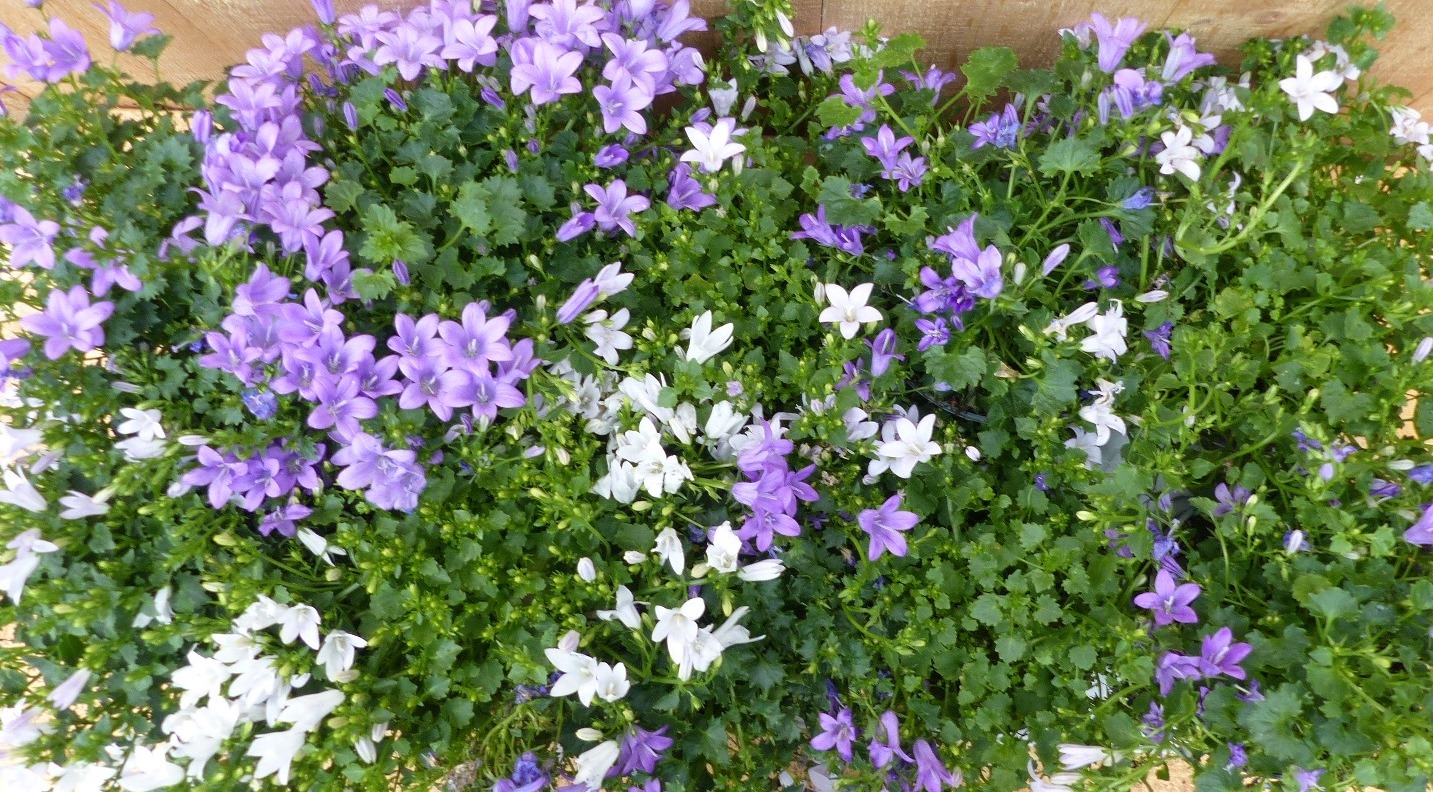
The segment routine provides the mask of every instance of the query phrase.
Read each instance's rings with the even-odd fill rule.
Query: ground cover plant
[[[1429,580],[1433,322],[1425,280],[1433,206],[1431,127],[1363,75],[1391,21],[1383,11],[1351,10],[1320,40],[1251,41],[1240,64],[1218,65],[1186,34],[1099,15],[1066,31],[1052,69],[1022,69],[1008,48],[979,49],[952,73],[920,63],[918,37],[867,30],[794,37],[786,3],[735,1],[704,57],[688,36],[708,28],[682,0],[477,4],[445,0],[401,12],[316,5],[316,24],[267,36],[213,93],[134,83],[56,18],[35,36],[3,32],[7,74],[48,83],[23,117],[0,118],[4,419],[0,426],[0,619],[15,626],[0,652],[0,786],[7,790],[428,788],[460,765],[491,790],[1016,789],[1125,788],[1176,758],[1194,765],[1199,788],[1426,790],[1433,758],[1433,581]],[[108,3],[112,48],[154,59],[165,43],[146,17]]]

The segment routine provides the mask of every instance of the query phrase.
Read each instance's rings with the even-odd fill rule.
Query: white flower
[[[545,650],[546,657],[561,674],[549,691],[554,698],[576,693],[583,705],[590,705],[598,690],[597,675],[600,666],[595,659],[584,654],[565,650],[560,647]]]
[[[729,115],[739,96],[735,82],[731,80],[723,81],[709,80],[707,89],[714,114],[718,116],[724,116]]]
[[[1301,54],[1296,57],[1296,73],[1294,77],[1283,79],[1279,84],[1281,89],[1296,103],[1300,121],[1306,121],[1311,117],[1315,109],[1334,114],[1339,113],[1339,106],[1331,93],[1342,85],[1343,79],[1338,73],[1331,71],[1313,72],[1313,63],[1306,55]]]
[[[191,779],[203,778],[205,765],[219,750],[237,726],[242,714],[237,703],[221,698],[211,698],[206,708],[185,709],[167,716],[162,725],[163,731],[171,736],[170,745],[173,756],[190,760],[185,774]]]
[[[275,783],[281,786],[287,786],[291,762],[304,743],[304,732],[296,727],[285,731],[264,734],[254,737],[245,755],[258,758],[254,779],[262,779],[271,775],[275,775]]]
[[[934,427],[935,415],[926,415],[918,425],[903,417],[896,420],[894,430],[896,439],[883,442],[878,449],[878,454],[887,464],[891,472],[902,478],[910,478],[914,468],[917,464],[928,461],[934,456],[942,452],[940,445],[931,439]]]
[[[600,790],[607,773],[616,762],[620,752],[617,742],[613,740],[606,740],[583,753],[576,759],[576,772],[573,778],[574,785],[583,785],[593,790]]]
[[[7,547],[15,551],[15,555],[11,562],[0,566],[0,587],[15,605],[19,603],[28,579],[38,567],[40,562],[39,555],[54,552],[60,549],[55,544],[43,539],[38,529],[29,529],[8,543]]]
[[[595,677],[595,688],[597,697],[608,702],[614,702],[624,698],[630,688],[624,664],[619,662],[614,666],[604,663],[599,663]]]
[[[735,128],[735,120],[728,117],[718,118],[708,133],[695,126],[686,127],[685,131],[694,148],[682,154],[681,161],[697,164],[703,172],[713,173],[719,170],[725,160],[738,155],[747,150],[744,145],[732,142],[731,138]]]
[[[1043,332],[1047,335],[1055,335],[1058,341],[1067,341],[1067,332],[1070,327],[1087,321],[1099,312],[1099,305],[1094,302],[1087,302],[1066,316],[1055,319]]]
[[[1071,792],[1072,787],[1080,781],[1082,776],[1078,773],[1068,772],[1056,773],[1047,779],[1037,774],[1032,759],[1029,765],[1030,781],[1029,788],[1031,792]]]
[[[721,657],[724,647],[708,628],[700,628],[686,644],[678,661],[678,677],[682,680],[689,680],[693,671],[706,672]]]
[[[167,437],[160,421],[163,415],[156,409],[143,410],[132,408],[121,408],[120,414],[128,419],[122,422],[116,427],[116,431],[121,434],[130,435],[147,442]]]
[[[665,425],[671,432],[675,439],[684,444],[690,444],[692,437],[697,431],[697,418],[695,406],[689,402],[682,402],[673,410],[672,415]]]
[[[728,439],[740,431],[746,424],[747,416],[736,412],[731,403],[727,401],[720,401],[713,405],[703,430],[708,440],[718,443]]]
[[[280,638],[286,644],[292,643],[296,637],[312,648],[317,651],[320,647],[318,628],[321,622],[321,617],[317,610],[305,603],[282,609],[277,620],[281,627]]]
[[[593,493],[623,503],[631,503],[640,489],[640,483],[636,475],[636,468],[630,463],[609,459],[608,473],[593,483]]]
[[[1176,172],[1182,173],[1192,180],[1198,181],[1201,171],[1198,161],[1201,152],[1192,144],[1192,131],[1187,127],[1181,126],[1174,132],[1163,132],[1160,137],[1165,149],[1155,155],[1156,162],[1161,165],[1160,173],[1170,175]]]
[[[630,550],[623,553],[623,559],[625,563],[634,565],[643,563],[648,556],[640,551]]]
[[[1065,771],[1072,771],[1092,766],[1099,766],[1111,760],[1115,756],[1107,749],[1102,747],[1074,744],[1058,744],[1061,765]]]
[[[738,577],[749,582],[765,582],[779,578],[785,569],[783,561],[777,559],[767,559],[745,565],[738,571]]]
[[[60,512],[59,516],[63,519],[73,520],[106,514],[109,510],[108,500],[113,494],[112,488],[104,488],[91,496],[72,490],[68,494],[59,499],[60,504],[66,508]]]
[[[676,574],[681,575],[685,567],[685,557],[683,545],[681,540],[673,528],[667,527],[657,535],[654,546],[653,551],[664,563],[669,563]]]
[[[368,646],[366,640],[359,636],[343,631],[335,631],[326,636],[315,660],[324,667],[329,680],[338,681],[350,671],[355,659],[355,650]]]
[[[47,699],[58,710],[66,710],[73,704],[90,680],[92,673],[87,669],[82,668],[71,675],[63,682],[52,690]]]
[[[20,457],[24,451],[41,443],[43,434],[37,429],[16,429],[7,424],[0,423],[0,465],[11,463]]]
[[[840,333],[846,339],[854,338],[862,323],[877,322],[882,319],[881,311],[867,305],[873,288],[873,283],[864,283],[856,286],[849,293],[838,284],[824,284],[824,297],[830,305],[819,314],[818,320],[823,323],[838,324]]]
[[[1433,351],[1433,337],[1424,337],[1416,347],[1411,360],[1416,363],[1420,363],[1427,359]]]
[[[188,708],[193,706],[206,696],[212,700],[223,698],[223,686],[233,674],[231,668],[221,661],[201,655],[191,650],[188,655],[188,664],[172,672],[171,683],[174,687],[184,691],[180,699],[180,708]]]
[[[646,459],[635,466],[635,474],[641,481],[648,494],[653,497],[659,497],[662,493],[673,494],[679,490],[682,482],[692,480],[694,477],[689,467],[676,455],[664,455],[663,457]]]
[[[1102,462],[1101,444],[1096,434],[1086,432],[1081,427],[1071,427],[1076,436],[1064,442],[1067,448],[1078,448],[1086,453],[1086,466],[1089,470],[1100,466]]]
[[[603,267],[594,278],[594,284],[598,287],[599,297],[604,298],[612,296],[625,290],[634,279],[634,274],[621,272],[621,262],[614,262]]]
[[[737,572],[740,565],[739,556],[742,544],[740,540],[732,529],[730,522],[724,522],[715,528],[706,552],[707,563],[710,568],[721,574],[731,574]]]
[[[617,387],[619,393],[631,401],[633,407],[639,409],[665,425],[673,419],[673,409],[659,405],[661,391],[666,387],[664,380],[649,373],[640,380],[634,377],[629,377],[620,382]],[[619,401],[612,409],[620,411],[621,405]]]
[[[1169,295],[1167,291],[1159,289],[1155,289],[1136,296],[1135,301],[1146,304],[1160,302],[1168,298]]]
[[[852,407],[843,414],[843,422],[845,426],[847,440],[853,442],[874,437],[880,430],[878,423],[867,420],[870,414],[858,407]]]
[[[304,732],[313,731],[345,698],[344,693],[334,688],[317,693],[291,698],[284,703],[278,718],[282,722],[294,724],[294,729]]]
[[[47,502],[21,472],[12,469],[8,469],[3,472],[3,481],[6,489],[0,490],[0,503],[7,503],[35,513],[43,512],[47,507]]]
[[[605,310],[592,311],[583,317],[583,321],[588,325],[585,334],[596,346],[593,353],[611,365],[618,364],[620,351],[631,349],[633,344],[631,336],[622,331],[631,316],[627,308],[621,308],[609,317]]]
[[[666,640],[669,652],[673,660],[680,664],[688,646],[695,638],[700,628],[697,621],[705,612],[705,602],[699,597],[693,597],[677,609],[671,609],[660,606],[655,607],[656,623],[651,638],[655,642]]]
[[[636,609],[633,594],[627,586],[621,584],[616,591],[616,606],[614,610],[598,610],[596,614],[598,618],[606,621],[617,620],[630,629],[639,629],[641,625],[640,616]]]
[[[56,778],[51,792],[99,792],[107,787],[104,785],[118,773],[116,769],[99,763],[71,763],[63,767]]]
[[[576,568],[577,574],[580,579],[586,582],[591,582],[595,581],[597,574],[594,563],[590,557],[583,557],[579,559]]]
[[[1119,356],[1127,351],[1126,338],[1128,324],[1122,313],[1122,304],[1116,299],[1107,312],[1093,316],[1085,323],[1093,334],[1081,341],[1081,349],[1098,357],[1107,359],[1112,362],[1117,362]]]
[[[695,319],[689,331],[685,335],[690,339],[685,355],[687,360],[702,364],[730,346],[735,325],[730,322],[712,330],[713,315],[711,311],[705,311]]]
[[[304,547],[330,565],[334,565],[331,555],[346,555],[346,551],[331,544],[323,537],[306,527],[298,528],[296,537]]]
[[[1390,128],[1390,133],[1400,145],[1427,145],[1430,141],[1430,134],[1433,130],[1428,123],[1421,120],[1421,114],[1415,109],[1404,107],[1396,107],[1391,110],[1393,122]]]
[[[163,455],[165,444],[162,439],[147,439],[140,437],[132,437],[115,444],[115,448],[121,450],[126,460],[132,462],[156,458]]]
[[[747,629],[738,623],[750,609],[746,606],[738,606],[720,627],[712,631],[712,635],[720,644],[724,648],[747,643],[752,643],[760,640],[766,636],[752,637]]]
[[[6,708],[0,708],[0,765],[7,754],[6,749],[22,747],[36,740],[43,734],[49,731],[49,727],[39,722],[39,711],[35,709],[26,709],[22,703]]]
[[[162,744],[151,748],[135,745],[122,769],[117,783],[119,787],[127,792],[147,792],[172,786],[181,782],[184,777],[184,769],[168,761],[166,757],[169,746]]]
[[[143,610],[137,614],[132,624],[134,628],[142,628],[156,622],[165,625],[171,624],[174,616],[170,601],[173,592],[170,586],[165,586],[156,593],[148,612]]]

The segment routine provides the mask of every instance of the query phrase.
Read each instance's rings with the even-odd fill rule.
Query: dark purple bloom
[[[1420,465],[1409,470],[1407,474],[1408,478],[1415,483],[1425,486],[1433,482],[1433,465]]]
[[[1189,605],[1201,594],[1201,588],[1196,584],[1191,583],[1177,584],[1172,575],[1162,568],[1157,574],[1153,591],[1140,594],[1134,598],[1134,605],[1153,611],[1156,626],[1164,626],[1174,622],[1189,624],[1198,623],[1198,616]]]
[[[46,337],[44,352],[48,359],[57,360],[69,350],[88,352],[104,343],[105,335],[101,324],[113,313],[114,305],[106,301],[91,305],[88,294],[82,286],[75,285],[66,292],[56,288],[49,294],[46,308],[42,313],[29,315],[21,319],[21,326],[26,330]]]
[[[1370,484],[1369,495],[1374,498],[1381,499],[1386,499],[1397,497],[1402,491],[1402,486],[1394,482],[1384,480],[1376,478]]]
[[[384,89],[384,96],[393,107],[400,113],[407,111],[408,107],[406,102],[398,91],[390,87]]]
[[[1325,771],[1321,769],[1306,770],[1296,767],[1294,769],[1294,779],[1299,788],[1299,792],[1310,792],[1311,789],[1319,788],[1319,780]]]
[[[917,329],[921,331],[922,337],[918,345],[918,351],[924,352],[933,346],[942,346],[950,340],[951,336],[949,326],[944,318],[938,317],[934,319],[918,319],[915,323]]]
[[[914,758],[917,765],[915,788],[924,792],[941,792],[944,786],[958,787],[963,783],[963,779],[958,778],[947,769],[936,754],[932,746],[922,738],[914,743]]]
[[[591,230],[595,225],[595,216],[593,212],[577,211],[572,218],[559,227],[555,235],[555,239],[560,242],[569,241]]]
[[[903,494],[897,493],[886,500],[880,509],[864,509],[857,517],[858,525],[869,535],[868,560],[874,561],[887,551],[896,556],[903,557],[907,555],[907,542],[902,532],[908,531],[919,522],[919,517],[915,513],[901,510]]]
[[[512,773],[509,778],[499,780],[493,788],[493,792],[538,792],[548,786],[549,779],[547,775],[542,769],[535,754],[527,751],[516,760]]]
[[[623,734],[619,743],[619,756],[615,766],[618,776],[628,776],[639,771],[650,775],[654,773],[657,762],[662,758],[662,754],[673,745],[673,739],[664,736],[669,727],[664,725],[659,730],[649,731],[634,725]]]
[[[1295,438],[1297,445],[1299,451],[1307,452],[1311,450],[1321,450],[1322,446],[1320,442],[1310,438],[1301,430],[1295,429],[1290,434]]]
[[[1153,204],[1154,194],[1153,188],[1149,187],[1143,187],[1121,202],[1121,208],[1130,211],[1135,211],[1147,208]]]
[[[358,131],[360,124],[358,113],[355,105],[349,101],[345,101],[342,105],[342,115],[348,128],[352,131]]]
[[[702,190],[701,183],[691,176],[690,166],[686,163],[678,163],[669,174],[669,191],[666,203],[674,209],[679,211],[685,209],[697,211],[716,204],[716,198]]]
[[[1124,237],[1115,224],[1108,218],[1100,217],[1099,221],[1102,226],[1109,236],[1114,247],[1117,248],[1123,243]],[[1105,269],[1114,269],[1116,274],[1116,285],[1118,284],[1117,273],[1117,269],[1112,267],[1101,268],[1102,274]],[[1106,289],[1114,287],[1106,285]],[[1104,279],[1102,278],[1102,285]]]
[[[906,136],[897,139],[889,126],[883,124],[874,136],[867,136],[860,140],[866,152],[880,163],[883,169],[889,171],[894,167],[896,156],[905,148],[915,141],[912,137]]]
[[[1098,38],[1098,66],[1104,73],[1113,73],[1132,44],[1145,31],[1145,25],[1136,18],[1121,18],[1113,25],[1101,13],[1093,13],[1091,21],[1091,27]]]
[[[1164,742],[1165,736],[1164,729],[1165,723],[1162,705],[1156,702],[1151,702],[1148,712],[1142,717],[1143,729],[1144,734],[1157,744]]]
[[[1113,266],[1105,266],[1100,268],[1096,272],[1096,278],[1085,281],[1082,285],[1083,289],[1091,290],[1100,288],[1111,289],[1118,287],[1121,283],[1118,268]]]
[[[629,151],[623,146],[619,144],[609,144],[598,151],[594,156],[594,164],[600,168],[611,168],[626,162],[630,156]]]
[[[885,742],[881,742],[873,737],[868,746],[871,762],[878,769],[886,767],[893,759],[898,757],[908,764],[915,763],[914,759],[902,749],[899,739],[899,722],[896,713],[892,711],[886,711],[879,720],[886,737]]]
[[[970,133],[977,139],[971,148],[978,149],[990,144],[998,148],[1014,149],[1021,135],[1022,127],[1016,108],[1011,104],[1007,104],[1001,112],[990,116],[986,121],[973,123],[969,128]]]
[[[1163,358],[1169,360],[1171,352],[1170,340],[1174,323],[1166,321],[1155,329],[1142,332],[1150,344],[1152,349]]]
[[[296,535],[297,530],[296,521],[312,515],[312,509],[300,504],[289,504],[265,515],[259,523],[258,530],[262,535],[267,536],[276,530],[283,536],[291,538]]]
[[[848,708],[843,708],[834,716],[822,712],[819,717],[823,731],[811,740],[811,746],[818,751],[828,751],[834,747],[841,758],[847,762],[852,761],[852,743],[858,736],[858,731],[854,725],[852,713]]]
[[[593,304],[600,294],[600,290],[597,284],[591,279],[584,279],[577,287],[569,298],[558,311],[556,317],[559,324],[569,324]]]
[[[1246,671],[1238,664],[1252,652],[1252,646],[1246,643],[1233,643],[1233,634],[1231,628],[1223,627],[1214,634],[1204,638],[1201,648],[1200,669],[1205,676],[1212,677],[1221,674],[1241,680],[1246,678]]]
[[[1424,546],[1433,545],[1433,503],[1425,505],[1422,516],[1403,534],[1403,538],[1410,543]]]
[[[593,214],[593,219],[597,227],[605,232],[620,228],[629,236],[636,236],[636,229],[630,215],[635,212],[642,212],[650,207],[650,201],[643,195],[628,195],[626,182],[619,178],[605,188],[595,184],[587,184],[583,190],[598,204]]]
[[[61,228],[55,221],[38,221],[23,207],[16,205],[11,207],[9,221],[0,226],[0,241],[10,247],[9,265],[13,267],[21,267],[31,262],[44,269],[54,269],[55,257],[51,244]]]
[[[583,60],[583,55],[579,52],[566,50],[542,39],[522,39],[513,43],[511,50],[514,63],[511,73],[511,87],[514,94],[519,95],[530,91],[530,98],[533,105],[541,105],[557,101],[562,95],[579,93],[583,90],[581,82],[575,75]]]
[[[1215,490],[1215,498],[1218,505],[1212,510],[1212,516],[1216,518],[1231,513],[1246,504],[1253,494],[1241,485],[1236,484],[1232,492],[1226,483],[1220,483]]]

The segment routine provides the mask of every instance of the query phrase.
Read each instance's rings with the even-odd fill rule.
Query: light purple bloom
[[[1162,69],[1161,78],[1165,83],[1174,83],[1179,81],[1197,68],[1214,64],[1216,60],[1212,54],[1198,52],[1193,38],[1187,33],[1182,33],[1177,37],[1173,37],[1166,31],[1164,35],[1170,46],[1170,50]]]
[[[917,767],[916,789],[926,792],[940,792],[946,784],[956,788],[964,782],[950,772],[940,760],[933,748],[925,739],[915,741],[913,752]]]
[[[1212,511],[1212,517],[1219,517],[1231,513],[1246,504],[1252,495],[1250,491],[1241,485],[1236,484],[1232,492],[1226,483],[1220,483],[1215,490],[1215,498],[1218,504]]]
[[[601,40],[597,25],[604,20],[604,10],[589,2],[579,6],[575,0],[554,0],[548,3],[535,4],[529,7],[530,16],[537,21],[533,26],[533,31],[547,41],[566,49],[595,48],[601,46]]]
[[[610,134],[624,128],[635,134],[646,134],[647,126],[645,116],[640,112],[651,104],[652,94],[624,77],[611,85],[603,84],[594,87],[592,93],[598,103],[603,122],[604,131]]]
[[[1172,652],[1166,652],[1156,663],[1155,677],[1160,689],[1160,694],[1167,696],[1177,681],[1184,679],[1198,679],[1202,677],[1200,658],[1188,656]]]
[[[376,34],[378,46],[373,56],[373,62],[378,65],[396,64],[399,74],[405,80],[414,81],[425,68],[442,69],[446,64],[440,52],[444,42],[427,31],[405,21],[392,30],[384,30]]]
[[[934,346],[942,346],[950,341],[951,335],[947,321],[943,318],[938,317],[934,319],[919,319],[915,321],[916,328],[922,332],[922,337],[918,345],[918,351],[924,352]]]
[[[452,369],[442,364],[435,358],[418,359],[405,359],[400,364],[408,381],[398,400],[399,408],[407,410],[416,409],[426,406],[442,421],[451,420],[454,409],[472,405],[471,398],[467,395],[473,375],[467,371]]]
[[[55,256],[51,244],[61,229],[56,222],[48,220],[38,221],[25,209],[17,205],[12,207],[9,221],[0,227],[0,240],[11,248],[9,263],[15,268],[31,263],[48,270],[55,266]]]
[[[1433,465],[1421,465],[1415,467],[1408,471],[1408,478],[1415,483],[1425,486],[1433,482]]]
[[[1162,743],[1166,739],[1164,730],[1165,724],[1163,706],[1156,702],[1151,702],[1148,712],[1142,718],[1142,731],[1155,743]]]
[[[1152,205],[1155,197],[1153,188],[1149,187],[1143,187],[1121,202],[1121,208],[1130,211],[1135,211],[1144,209]]]
[[[866,227],[833,225],[826,221],[824,205],[818,205],[816,214],[802,214],[798,219],[803,231],[791,234],[792,239],[808,238],[822,245],[835,248],[852,255],[860,255],[864,253],[862,234],[874,231]]]
[[[899,156],[892,167],[881,172],[884,178],[896,181],[899,189],[904,192],[921,185],[928,168],[924,157],[917,157],[912,159],[908,153],[903,152]]]
[[[241,394],[241,399],[248,410],[259,420],[268,420],[276,414],[278,409],[277,396],[271,391],[262,391],[250,388],[245,390]]]
[[[1299,792],[1309,792],[1313,789],[1319,788],[1319,780],[1325,771],[1321,769],[1306,770],[1296,767],[1294,769],[1294,779],[1299,788]]]
[[[258,530],[262,535],[267,536],[276,531],[283,536],[291,538],[295,536],[297,531],[296,521],[306,518],[312,514],[312,509],[300,504],[289,504],[263,516],[258,526]]]
[[[104,343],[105,335],[101,325],[113,313],[114,305],[108,301],[91,304],[88,294],[82,286],[76,284],[67,291],[56,289],[49,294],[46,308],[42,313],[29,315],[21,319],[21,326],[26,330],[46,337],[44,352],[48,359],[56,360],[72,349],[79,352],[88,352]]]
[[[589,278],[584,280],[574,289],[573,293],[558,311],[556,317],[559,324],[568,325],[589,308],[600,295],[600,290],[596,282]]]
[[[977,139],[971,148],[978,149],[990,144],[998,148],[1014,149],[1021,135],[1022,127],[1016,108],[1008,103],[1000,113],[991,115],[986,121],[972,124],[969,128],[970,133]]]
[[[897,493],[886,500],[880,508],[863,510],[857,517],[858,524],[869,535],[868,560],[874,561],[887,551],[896,556],[903,557],[907,555],[907,541],[902,532],[908,531],[920,521],[917,514],[900,509],[903,497],[902,493]]]
[[[854,725],[852,713],[848,708],[843,708],[834,716],[822,712],[819,717],[823,731],[811,740],[811,746],[818,751],[828,751],[834,747],[841,758],[847,762],[853,761],[852,744],[858,736],[858,731]]]
[[[896,353],[897,337],[895,330],[891,328],[885,328],[876,335],[875,339],[867,342],[872,351],[870,370],[872,376],[879,377],[887,371],[893,361],[898,360],[904,362],[905,357]]]
[[[1157,573],[1153,591],[1140,594],[1134,598],[1134,605],[1153,611],[1156,625],[1163,626],[1176,622],[1187,624],[1198,623],[1198,615],[1189,605],[1201,594],[1201,587],[1193,583],[1176,584],[1175,579],[1168,571],[1161,569]]]
[[[614,83],[624,77],[652,94],[656,93],[659,79],[667,72],[669,65],[668,55],[660,49],[649,48],[648,42],[638,39],[626,39],[615,33],[603,33],[601,39],[613,56],[603,65],[602,77]]]
[[[315,382],[314,390],[318,403],[307,418],[307,425],[316,429],[332,429],[340,437],[350,437],[361,432],[359,421],[377,416],[378,411],[376,403],[371,399],[361,394],[358,379],[350,374],[336,378],[321,377]]]
[[[619,178],[605,188],[595,184],[588,184],[583,189],[598,204],[592,215],[596,225],[600,230],[609,231],[619,228],[630,236],[636,236],[636,228],[630,216],[632,213],[644,211],[650,207],[650,201],[643,195],[628,195],[626,182]]]
[[[1403,534],[1403,538],[1410,543],[1424,546],[1433,545],[1433,503],[1425,505],[1422,516]]]
[[[684,209],[696,211],[715,205],[717,201],[715,197],[703,191],[700,182],[691,176],[690,166],[686,163],[678,163],[669,174],[669,191],[666,203],[674,209],[679,211]]]
[[[899,723],[896,712],[887,710],[879,719],[886,736],[885,742],[881,742],[873,737],[868,746],[871,762],[878,769],[886,767],[893,759],[898,757],[908,764],[915,763],[914,759],[902,749],[899,739]]]
[[[952,260],[952,274],[964,284],[970,294],[988,299],[996,298],[1003,290],[1003,279],[1001,272],[1003,257],[998,249],[992,245],[986,247],[975,260],[958,257]]]
[[[912,137],[906,136],[897,139],[889,126],[883,124],[874,136],[867,136],[860,140],[866,152],[880,163],[885,170],[889,171],[894,167],[896,155],[915,141]]]
[[[1093,13],[1091,20],[1091,27],[1098,39],[1098,66],[1104,73],[1113,73],[1134,41],[1145,31],[1145,24],[1135,18],[1120,18],[1114,25],[1101,13]]]
[[[69,74],[84,72],[89,68],[91,60],[86,42],[80,33],[70,28],[57,17],[52,17],[49,21],[50,40],[44,42],[43,46],[51,61],[46,79],[47,82],[56,82]]]
[[[1095,278],[1085,281],[1081,288],[1088,290],[1092,290],[1100,288],[1110,289],[1118,287],[1121,283],[1118,268],[1113,266],[1105,266],[1098,269]]]
[[[472,72],[477,65],[492,66],[496,63],[497,42],[490,34],[497,20],[495,16],[485,15],[470,19],[455,19],[448,31],[445,45],[439,56],[456,61],[458,69],[464,72]]]
[[[486,373],[489,364],[512,360],[513,356],[506,334],[512,320],[507,314],[486,318],[484,303],[475,302],[467,305],[462,312],[461,323],[449,320],[441,323],[438,329],[439,334],[449,347],[442,352],[444,363],[454,368],[463,369],[475,374]]]
[[[562,49],[544,40],[525,39],[514,43],[512,50],[514,65],[511,72],[511,85],[513,93],[519,95],[530,91],[531,104],[540,105],[557,101],[562,95],[579,93],[583,90],[581,82],[575,75],[583,60],[582,53]]]
[[[1369,495],[1374,498],[1381,499],[1386,499],[1397,497],[1402,491],[1402,486],[1394,482],[1384,480],[1375,478],[1371,483],[1369,490]]]
[[[560,242],[567,242],[590,231],[595,225],[595,213],[584,211],[576,211],[571,219],[561,225],[555,234],[555,239]]]
[[[626,147],[619,144],[609,144],[598,151],[594,156],[594,164],[600,168],[611,168],[628,161],[630,154]]]
[[[1246,673],[1239,663],[1253,651],[1250,644],[1233,642],[1233,634],[1231,628],[1223,627],[1214,634],[1204,638],[1201,646],[1200,669],[1205,676],[1210,677],[1222,674],[1241,680],[1246,678]]]
[[[513,771],[509,778],[499,780],[493,788],[493,792],[538,792],[548,786],[549,777],[542,769],[535,754],[528,752],[521,755],[515,762]]]
[[[140,36],[157,34],[161,31],[152,25],[155,18],[153,14],[144,12],[129,12],[118,3],[111,0],[104,5],[94,4],[110,21],[109,38],[112,47],[117,51],[127,51]]]

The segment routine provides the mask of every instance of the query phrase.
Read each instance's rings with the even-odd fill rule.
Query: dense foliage
[[[1022,69],[1008,48],[978,49],[955,74],[920,65],[916,36],[793,35],[785,2],[744,0],[719,21],[706,59],[683,37],[707,29],[683,1],[434,3],[403,13],[315,4],[320,24],[266,37],[205,106],[200,87],[146,86],[96,62],[63,20],[30,37],[2,30],[9,74],[49,83],[22,119],[0,118],[3,365],[0,615],[15,631],[0,651],[0,787],[21,790],[424,787],[461,765],[493,790],[1014,789],[1124,788],[1173,759],[1194,764],[1200,788],[1426,790],[1433,767],[1433,583],[1429,579],[1433,321],[1425,275],[1433,213],[1430,126],[1364,76],[1389,17],[1355,10],[1320,40],[1251,41],[1238,70],[1218,65],[1185,34],[1098,16],[1066,32],[1052,69]],[[146,18],[109,3],[112,46],[154,59],[165,44]]]

